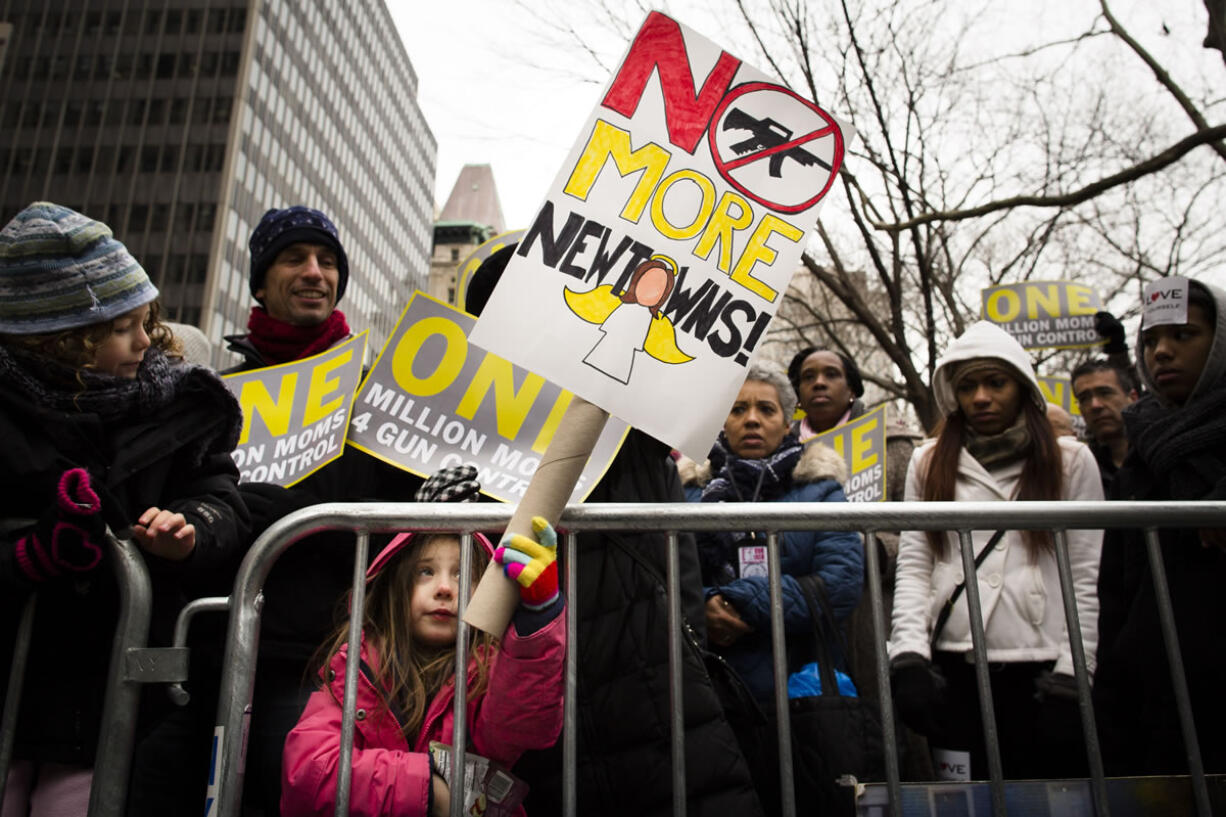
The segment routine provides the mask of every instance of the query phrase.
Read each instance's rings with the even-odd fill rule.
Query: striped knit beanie
[[[345,292],[349,275],[347,256],[339,239],[337,228],[322,211],[299,205],[283,209],[268,209],[248,239],[251,262],[249,286],[252,296],[258,299],[257,292],[264,287],[267,271],[282,250],[296,243],[322,244],[332,249],[336,254],[338,277],[336,300],[338,304]]]
[[[58,204],[37,201],[20,212],[0,231],[0,333],[21,335],[51,333],[106,322],[153,301],[159,293],[141,266],[106,225]]]

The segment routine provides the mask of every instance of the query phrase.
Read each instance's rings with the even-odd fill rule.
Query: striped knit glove
[[[494,560],[502,565],[507,576],[518,583],[522,606],[531,610],[541,610],[550,606],[559,597],[559,586],[557,568],[557,540],[555,531],[543,517],[532,518],[532,526],[537,541],[519,534],[505,536],[494,554]]]

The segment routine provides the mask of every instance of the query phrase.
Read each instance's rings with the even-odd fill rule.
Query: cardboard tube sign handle
[[[532,537],[531,518],[541,516],[555,526],[609,417],[606,411],[576,396],[568,407],[545,453],[507,527],[506,534],[520,534]],[[520,600],[517,583],[506,577],[500,565],[491,561],[466,609],[464,620],[470,625],[498,637],[502,637]]]

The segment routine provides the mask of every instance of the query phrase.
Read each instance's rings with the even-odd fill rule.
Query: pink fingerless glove
[[[557,546],[556,533],[544,518],[539,516],[532,519],[532,527],[537,540],[518,534],[506,535],[494,553],[494,560],[503,566],[506,575],[518,583],[522,606],[531,610],[542,610],[553,604],[559,595],[559,587],[556,556]]]
[[[105,533],[106,526],[101,514],[101,499],[91,488],[89,474],[84,468],[73,468],[62,473],[56,486],[54,505],[42,518],[31,533],[19,540],[16,545],[16,562],[32,582],[41,582],[67,574],[87,572],[94,569],[101,562],[103,553],[101,546]]]

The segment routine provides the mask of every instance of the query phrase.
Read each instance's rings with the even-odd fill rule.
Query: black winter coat
[[[38,600],[21,706],[16,755],[36,760],[93,765],[112,641],[118,613],[118,587],[108,560],[90,573],[33,586],[15,564],[14,546],[32,521],[51,506],[53,488],[64,469],[86,467],[103,500],[103,512],[112,530],[121,535],[151,505],[181,513],[196,527],[196,547],[189,559],[177,563],[144,553],[153,586],[153,618],[150,639],[154,645],[169,645],[176,614],[189,599],[224,588],[235,567],[248,534],[248,516],[237,490],[237,469],[220,441],[202,455],[199,443],[211,437],[232,438],[227,426],[237,421],[237,409],[213,374],[197,369],[183,379],[177,399],[158,412],[108,424],[95,414],[56,411],[8,388],[0,393],[0,517],[17,524],[0,538],[0,577],[4,590],[1,655],[11,656],[16,621],[29,594],[37,589]]]
[[[307,671],[309,661],[340,620],[345,617],[344,601],[353,576],[354,535],[346,532],[328,532],[311,535],[290,548],[275,564],[265,584],[259,654],[262,664],[272,660],[286,663],[285,672],[309,688],[314,685],[313,674]],[[268,526],[294,510],[319,503],[353,501],[412,501],[423,479],[355,449],[346,448],[342,455],[289,489],[280,492],[244,484],[240,488],[252,511],[252,540],[263,532]],[[269,366],[245,335],[227,336],[230,351],[243,355],[243,362],[225,372],[230,374]],[[373,539],[369,554],[372,559],[381,549]]]
[[[1134,529],[1106,530],[1099,580],[1100,633],[1094,695],[1108,775],[1186,774],[1188,770],[1158,616],[1156,598],[1143,533]],[[1186,529],[1160,529],[1159,538],[1205,771],[1212,773],[1226,773],[1226,578],[1226,553],[1216,547],[1202,547],[1199,531]],[[1198,427],[1203,439],[1182,443],[1188,449],[1171,458],[1179,463],[1169,470],[1153,466],[1134,445],[1114,479],[1112,498],[1123,500],[1226,500],[1226,422],[1220,414],[1215,422]],[[1129,407],[1125,414],[1131,439],[1139,423],[1154,428],[1170,425],[1172,414],[1163,412],[1152,395]],[[1216,394],[1217,403],[1226,407],[1226,395]]]
[[[671,815],[671,777],[666,575],[667,537],[662,533],[581,534],[578,545],[577,634],[579,645],[577,798],[580,815]],[[683,654],[688,812],[689,816],[761,815],[746,764],[704,664],[705,618],[698,559],[691,535],[683,535],[680,554],[683,615],[689,624]],[[637,430],[631,430],[618,456],[586,502],[682,502],[685,498],[667,447]],[[561,814],[561,750],[559,746],[548,752],[528,753],[515,768],[533,787],[524,809],[534,816]]]

